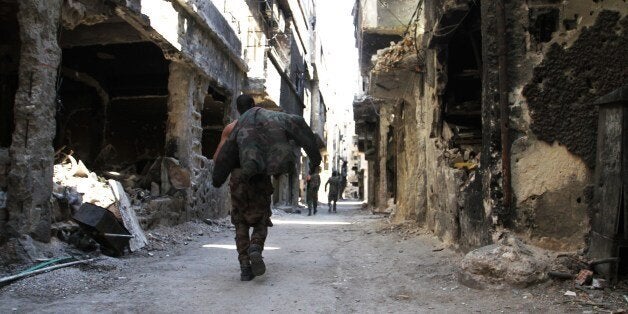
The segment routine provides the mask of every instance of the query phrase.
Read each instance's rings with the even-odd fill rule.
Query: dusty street
[[[325,205],[319,214],[311,217],[295,214],[274,215],[275,226],[270,229],[265,255],[267,273],[249,282],[240,282],[232,230],[203,224],[186,224],[182,230],[184,242],[170,241],[159,238],[160,229],[150,233],[153,243],[149,252],[143,251],[121,259],[108,258],[93,265],[79,268],[67,268],[24,279],[0,289],[0,312],[52,312],[56,313],[87,312],[197,313],[204,312],[294,313],[299,311],[324,313],[335,312],[381,313],[420,312],[564,312],[585,310],[565,296],[560,284],[551,282],[529,289],[509,289],[496,292],[475,290],[460,285],[456,279],[456,265],[463,255],[443,247],[439,241],[426,234],[404,235],[386,228],[385,219],[360,210],[358,204],[344,203],[337,214],[327,214]],[[155,242],[168,243],[160,248]]]

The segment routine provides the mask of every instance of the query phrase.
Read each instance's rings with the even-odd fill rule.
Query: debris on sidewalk
[[[80,264],[88,263],[96,260],[99,258],[92,258],[88,259],[76,261],[40,268],[25,271],[15,275],[6,277],[0,278],[0,286],[5,285],[16,280],[26,277],[43,273],[58,269],[75,265]]]

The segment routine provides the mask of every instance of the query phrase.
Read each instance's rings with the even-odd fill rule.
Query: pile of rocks
[[[416,52],[414,38],[409,34],[404,37],[404,39],[396,43],[391,41],[390,47],[378,50],[376,54],[372,58],[374,65],[373,72],[377,73],[380,72],[386,72],[396,68],[405,68],[416,71],[421,71],[418,68],[418,64],[416,61]]]

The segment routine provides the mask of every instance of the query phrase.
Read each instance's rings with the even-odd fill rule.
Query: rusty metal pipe
[[[502,174],[503,202],[504,210],[509,211],[510,209],[512,196],[511,183],[511,164],[510,153],[509,118],[508,87],[507,64],[507,51],[505,5],[504,0],[496,0],[496,23],[497,33],[498,55],[498,72],[499,82],[498,86],[499,92],[500,117],[501,139],[501,148]]]

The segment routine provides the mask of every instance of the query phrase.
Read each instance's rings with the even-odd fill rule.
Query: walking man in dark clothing
[[[235,240],[241,269],[241,281],[248,281],[265,273],[266,268],[262,255],[268,227],[273,225],[270,220],[271,212],[271,196],[274,190],[269,175],[281,174],[283,170],[292,168],[293,147],[288,140],[292,140],[305,149],[311,162],[310,169],[317,168],[321,160],[315,136],[302,117],[278,112],[269,111],[255,106],[254,100],[249,95],[241,95],[236,100],[238,113],[242,116],[225,127],[214,157],[215,164],[212,175],[212,184],[216,187],[220,187],[230,175],[229,183],[232,203],[231,220],[236,230]],[[249,236],[250,228],[254,229]]]
[[[327,191],[327,187],[329,184],[328,201],[328,212],[332,212],[336,213],[336,205],[339,195],[341,182],[342,178],[339,176],[337,171],[332,171],[332,177],[328,179],[325,185],[325,191]],[[333,207],[331,206],[333,201]]]
[[[272,214],[271,207],[271,196],[273,192],[273,188],[270,176],[261,174],[253,176],[249,181],[242,174],[240,169],[236,168],[231,171],[229,183],[232,208],[230,212],[231,221],[235,228],[235,239],[241,270],[241,281],[249,281],[265,272],[265,266],[261,255],[267,235],[267,228],[272,225],[270,218]],[[241,95],[236,99],[238,113],[242,114],[255,105],[253,99],[247,95]],[[237,119],[226,126],[222,134],[221,139],[213,158],[216,159],[224,143],[229,137],[238,121]],[[249,228],[253,229],[249,237]]]
[[[306,196],[306,200],[308,208],[308,216],[312,216],[312,207],[314,216],[317,212],[318,196],[318,192],[321,182],[319,173],[320,171],[320,167],[316,167],[314,174],[308,175],[306,181],[307,181]]]

